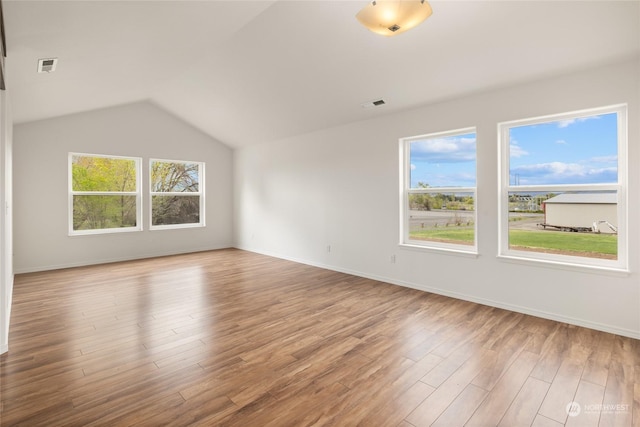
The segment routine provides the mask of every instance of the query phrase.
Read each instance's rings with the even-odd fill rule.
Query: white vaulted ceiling
[[[215,138],[234,147],[265,142],[486,90],[640,56],[640,1],[432,1],[433,15],[418,28],[388,39],[370,32],[358,24],[355,14],[367,1],[188,1],[55,1],[3,0],[7,47],[7,80],[15,123],[19,123],[145,100],[153,102]],[[37,74],[37,59],[59,57],[58,69],[52,74]],[[361,103],[383,97],[388,105],[364,110]]]

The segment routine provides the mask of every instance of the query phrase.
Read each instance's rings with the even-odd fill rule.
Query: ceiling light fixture
[[[432,8],[426,0],[374,0],[368,4],[355,15],[360,23],[370,30],[378,34],[389,36],[396,35],[413,28],[428,18],[432,13]]]

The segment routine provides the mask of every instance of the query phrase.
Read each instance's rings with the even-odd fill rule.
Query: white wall
[[[139,258],[229,247],[232,243],[232,150],[150,103],[143,102],[19,125],[14,127],[14,226],[15,272],[19,273]],[[149,231],[148,209],[143,210],[143,232],[105,234],[68,237],[68,152],[75,152],[142,157],[143,185],[143,206],[148,207],[148,161],[150,157],[177,160],[204,161],[206,165],[206,227]]]
[[[629,104],[629,165],[640,164],[640,61],[635,60],[479,94],[384,117],[324,130],[272,143],[244,148],[234,153],[235,209],[236,214],[235,233],[237,247],[412,287],[633,337],[640,338],[640,280],[638,276],[640,240],[640,168],[630,166],[629,227],[630,274],[608,274],[498,259],[498,163],[497,122],[512,120],[622,103]],[[461,128],[477,126],[478,216],[479,257],[412,250],[399,247],[399,177],[398,138]],[[392,255],[396,255],[396,264],[389,262]]]
[[[13,286],[13,259],[12,236],[12,126],[7,91],[0,91],[0,190],[0,319],[0,355],[8,350],[8,336]]]

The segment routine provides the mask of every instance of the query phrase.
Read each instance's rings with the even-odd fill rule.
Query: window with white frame
[[[476,136],[475,127],[400,139],[402,167],[401,236],[401,244],[405,245],[475,252],[477,247],[476,240]]]
[[[151,229],[186,227],[193,226],[205,226],[204,205],[204,163],[199,162],[150,159]]]
[[[141,230],[141,216],[140,171],[141,159],[137,158],[75,153],[69,153],[69,235],[104,233]]]
[[[574,265],[623,270],[627,269],[626,166],[627,132],[626,128],[627,110],[625,104],[544,117],[499,123],[501,178],[499,255],[506,257]]]

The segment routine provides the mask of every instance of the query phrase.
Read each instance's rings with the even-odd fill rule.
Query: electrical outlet
[[[331,251],[331,245],[327,245],[326,249],[327,253],[330,253]]]
[[[394,254],[390,256],[390,262],[393,264],[397,263],[396,262],[396,255]]]

